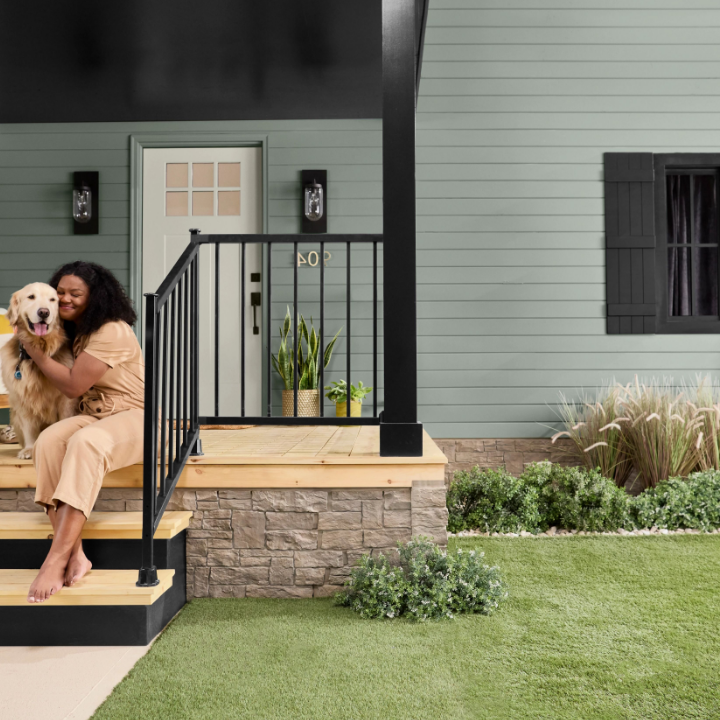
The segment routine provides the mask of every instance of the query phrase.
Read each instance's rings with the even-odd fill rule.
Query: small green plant
[[[347,384],[344,379],[337,382],[333,382],[323,389],[330,390],[324,396],[336,403],[343,403],[347,402]],[[371,392],[374,388],[365,386],[362,381],[359,381],[357,386],[351,384],[350,389],[351,397],[351,401],[358,402],[362,402],[365,396]]]
[[[459,613],[478,613],[489,614],[496,609],[508,594],[497,567],[484,564],[483,553],[459,550],[449,555],[426,537],[417,537],[406,544],[398,543],[398,560],[393,564],[382,554],[376,557],[362,555],[343,591],[337,595],[337,603],[350,607],[365,618],[394,618],[405,616],[416,621],[443,618],[453,618]]]
[[[448,489],[447,504],[449,512],[448,529],[452,532],[470,529],[501,533],[526,531],[536,533],[555,526],[567,529],[598,531],[612,531],[631,525],[629,510],[629,498],[626,492],[596,470],[574,467],[567,468],[547,462],[529,464],[521,476],[516,477],[503,470],[480,470],[477,465],[470,471],[457,471]]]
[[[628,494],[596,469],[589,470],[579,467],[564,467],[546,461],[529,465],[521,477],[523,482],[537,490],[539,512],[541,517],[540,528],[546,531],[550,526],[589,531],[614,531],[630,525]]]
[[[311,317],[309,331],[303,316],[301,314],[298,326],[298,364],[299,390],[310,390],[318,388],[320,367],[319,362],[319,338],[313,326]],[[277,357],[272,355],[273,366],[283,380],[286,390],[292,390],[294,386],[294,338],[291,334],[292,326],[292,318],[288,306],[283,325],[280,329],[280,336],[281,340]],[[327,367],[331,359],[335,343],[342,329],[341,327],[331,341],[326,347],[323,356],[323,366]],[[303,349],[303,340],[306,346]]]
[[[673,478],[661,482],[654,488],[646,490],[630,501],[634,524],[638,527],[650,527],[654,526],[671,530],[682,528],[706,531],[720,527],[720,472],[714,470],[692,473],[687,479]]]
[[[457,471],[447,493],[447,505],[449,512],[448,529],[452,532],[468,529],[478,529],[488,532],[518,532],[522,529],[537,533],[541,520],[538,504],[538,489],[502,469],[490,469],[482,470],[476,465],[471,471]]]

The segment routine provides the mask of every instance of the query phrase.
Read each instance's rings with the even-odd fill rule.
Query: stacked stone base
[[[444,484],[416,482],[411,489],[201,490],[176,490],[169,509],[191,509],[194,515],[187,535],[188,597],[234,597],[301,598],[329,596],[341,588],[361,554],[396,553],[396,543],[420,535],[429,536],[443,546],[447,545],[445,490]]]
[[[571,440],[562,437],[554,445],[549,438],[529,438],[527,439],[435,439],[436,443],[448,460],[446,468],[446,484],[452,480],[455,472],[461,470],[471,470],[476,464],[482,469],[493,469],[503,467],[512,475],[521,475],[528,463],[548,460],[563,465],[578,465],[578,459],[573,453],[574,446]]]

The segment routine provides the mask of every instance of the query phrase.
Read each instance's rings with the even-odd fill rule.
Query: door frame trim
[[[268,223],[268,163],[269,135],[264,133],[196,132],[192,133],[156,132],[154,133],[130,134],[130,233],[129,264],[130,296],[138,313],[142,310],[142,296],[143,190],[143,149],[148,148],[238,147],[261,147],[263,208],[262,210],[263,234],[267,233]]]
[[[269,134],[256,132],[168,132],[130,134],[130,234],[129,263],[130,297],[134,304],[138,317],[142,319],[142,295],[143,191],[143,149],[150,148],[240,147],[261,147],[262,187],[263,201],[262,212],[263,234],[268,234],[269,200],[268,188],[269,182]],[[262,344],[261,371],[261,409],[267,406],[266,389],[266,371],[271,338],[266,338]],[[266,298],[265,286],[267,255],[263,247],[262,265],[263,293]],[[261,306],[261,328],[267,327],[267,303],[263,302]],[[135,331],[142,347],[141,321],[135,325]]]

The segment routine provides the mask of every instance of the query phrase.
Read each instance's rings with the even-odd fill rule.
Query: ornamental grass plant
[[[680,392],[669,377],[643,382],[636,377],[634,383],[603,387],[595,400],[569,401],[562,394],[559,413],[566,425],[566,429],[553,436],[553,443],[562,436],[572,439],[573,447],[571,454],[578,463],[589,469],[598,468],[603,475],[611,478],[621,487],[625,485],[634,469],[644,488],[651,488],[672,477],[685,477],[695,470],[720,469],[720,388],[709,379],[698,377],[694,385],[685,385]]]
[[[600,391],[594,401],[587,397],[577,402],[569,400],[561,392],[560,415],[566,426],[565,430],[553,436],[553,443],[560,437],[565,436],[571,439],[573,444],[572,455],[578,463],[590,470],[599,468],[603,476],[614,480],[617,486],[623,487],[628,479],[632,470],[632,463],[622,429],[622,423],[628,421],[620,416],[617,401],[621,388],[606,387]]]

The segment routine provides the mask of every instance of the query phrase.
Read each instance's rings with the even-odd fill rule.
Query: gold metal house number
[[[319,262],[319,253],[316,251],[310,251],[305,258],[302,253],[298,251],[297,256],[297,264],[299,268],[303,265],[307,265],[310,267],[316,267]],[[324,251],[324,266],[327,266],[332,254],[328,251]]]

